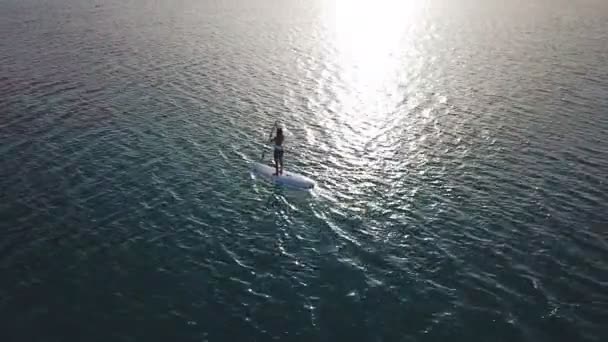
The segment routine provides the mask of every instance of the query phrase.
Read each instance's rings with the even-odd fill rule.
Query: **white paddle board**
[[[276,176],[275,173],[275,167],[256,162],[253,165],[253,171],[254,175],[258,176],[276,184],[282,185],[303,190],[309,190],[314,188],[315,182],[311,179],[305,176],[296,173],[285,171],[280,175]]]

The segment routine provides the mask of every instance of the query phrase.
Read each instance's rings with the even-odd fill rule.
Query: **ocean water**
[[[0,341],[604,341],[608,340],[608,5],[604,0],[453,0],[350,1],[240,0],[1,0],[0,15]],[[311,193],[292,191],[251,177],[251,163],[259,160],[273,123],[278,120],[287,128],[285,168],[315,179],[318,187]]]

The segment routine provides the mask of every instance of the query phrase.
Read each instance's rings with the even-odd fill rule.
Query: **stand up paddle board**
[[[314,188],[315,182],[311,179],[305,176],[292,172],[284,171],[282,175],[274,175],[275,171],[275,167],[260,163],[253,163],[253,173],[258,176],[268,181],[272,182],[276,184],[283,185],[297,189],[304,190],[310,190]]]

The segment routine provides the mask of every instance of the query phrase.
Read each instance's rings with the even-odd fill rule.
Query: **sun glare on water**
[[[360,84],[378,85],[395,66],[393,62],[395,53],[399,49],[407,28],[415,18],[424,5],[424,0],[336,0],[333,4],[333,28],[335,33],[336,45],[345,70],[352,69],[354,81]]]
[[[339,124],[344,135],[351,145],[356,141],[362,141],[377,134],[378,122],[388,120],[388,116],[398,101],[402,99],[399,95],[399,75],[404,62],[401,56],[415,38],[409,36],[420,17],[427,0],[335,0],[324,3],[326,13],[325,24],[331,34],[332,44],[332,62],[336,68],[339,80],[332,85],[335,100],[338,104],[336,109],[337,121],[347,123],[348,129]]]

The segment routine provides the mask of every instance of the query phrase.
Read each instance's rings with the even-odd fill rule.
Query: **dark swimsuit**
[[[280,145],[275,145],[274,150],[274,159],[279,160],[280,160],[283,158],[284,150],[283,152],[283,147]]]

